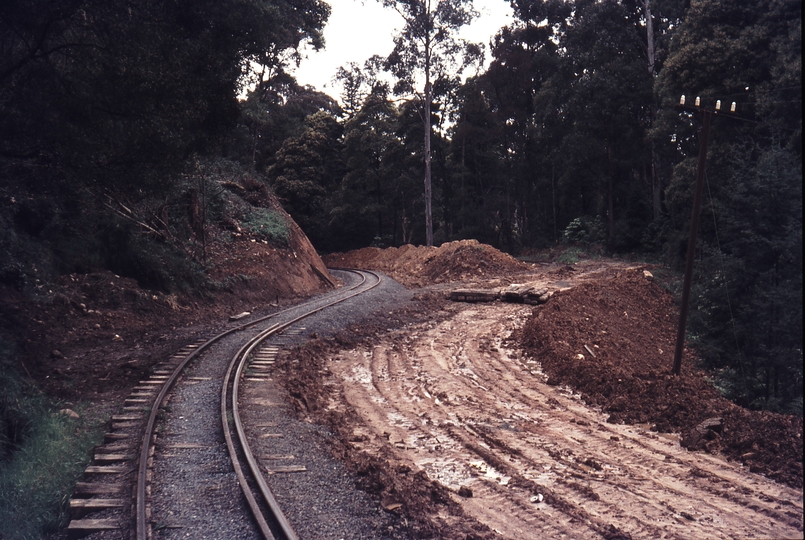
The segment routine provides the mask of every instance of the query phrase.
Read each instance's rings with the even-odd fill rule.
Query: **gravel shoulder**
[[[160,423],[152,483],[154,538],[247,539],[260,538],[259,532],[253,525],[227,454],[219,414],[221,383],[229,361],[245,340],[258,332],[256,328],[226,338],[195,361],[173,391]],[[354,480],[327,448],[327,440],[334,435],[327,429],[297,416],[293,410],[294,400],[277,381],[284,376],[285,367],[270,372],[268,379],[250,374],[245,379],[239,404],[252,448],[284,513],[301,538],[401,538],[403,525],[397,516],[385,512],[364,492],[356,488]],[[377,309],[387,309],[390,302],[398,304],[410,297],[410,293],[390,279],[379,287],[302,321],[264,343],[265,350],[286,349],[305,342],[311,334],[327,336],[344,329],[346,324],[357,323]],[[261,325],[292,320],[304,310],[297,306]],[[304,304],[320,305],[342,290],[311,299]],[[339,273],[347,288],[356,281],[353,275]]]

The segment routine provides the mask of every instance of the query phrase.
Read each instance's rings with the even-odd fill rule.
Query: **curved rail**
[[[275,324],[256,336],[241,348],[233,358],[225,376],[221,396],[221,413],[223,428],[228,450],[239,482],[248,504],[265,539],[272,540],[276,539],[266,518],[263,513],[262,506],[253,492],[258,491],[269,511],[270,517],[282,538],[288,540],[299,540],[297,536],[270,490],[259,468],[258,463],[251,450],[240,418],[238,406],[238,394],[242,373],[251,352],[270,336],[280,332],[299,321],[332,306],[377,287],[381,282],[381,277],[373,272],[359,272],[363,277],[362,282],[352,289],[356,289],[366,281],[366,274],[372,274],[378,281],[368,287],[309,311],[283,324]],[[247,478],[239,456],[241,452],[252,477]],[[253,490],[250,483],[256,484],[258,490]],[[233,430],[237,438],[232,437]]]
[[[304,304],[290,307],[271,314],[237,326],[220,333],[201,344],[176,367],[163,385],[154,401],[154,405],[151,409],[143,436],[137,472],[137,484],[135,492],[135,506],[136,540],[148,540],[147,529],[146,493],[148,463],[150,451],[150,443],[153,437],[158,412],[167,395],[187,365],[195,358],[218,341],[231,334],[257,325],[292,310],[298,309],[306,304],[315,304],[317,300],[310,300]],[[339,300],[329,303],[310,312],[312,314],[334,304],[352,297],[360,293],[353,293],[345,296]],[[347,289],[346,292],[353,292],[365,283],[366,277],[362,275],[363,279],[357,284]],[[379,285],[380,277],[373,273],[377,277]],[[298,318],[292,322],[296,322]]]

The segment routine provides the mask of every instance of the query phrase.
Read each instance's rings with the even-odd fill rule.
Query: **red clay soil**
[[[424,471],[414,471],[407,465],[399,464],[388,448],[382,448],[378,455],[355,449],[353,443],[362,439],[360,435],[356,437],[354,429],[361,424],[360,415],[348,408],[343,412],[333,411],[329,405],[332,399],[333,388],[324,384],[322,374],[328,371],[327,364],[330,358],[340,350],[351,348],[362,342],[375,342],[389,327],[399,327],[419,320],[425,315],[432,323],[449,316],[442,308],[446,301],[443,295],[425,294],[417,295],[414,305],[388,314],[378,313],[370,322],[354,326],[344,333],[329,339],[315,339],[303,346],[293,350],[278,362],[281,371],[285,372],[282,382],[303,415],[327,426],[337,436],[326,439],[333,453],[355,477],[359,488],[378,498],[386,511],[405,516],[410,538],[438,538],[444,540],[489,540],[499,537],[484,525],[466,517],[462,509],[452,498],[448,489],[427,476]],[[442,520],[430,519],[435,515],[450,515],[451,526],[445,526]]]
[[[557,294],[546,304],[535,308],[532,316],[518,336],[522,345],[532,357],[540,362],[550,384],[569,386],[581,394],[587,402],[599,406],[610,415],[609,421],[615,423],[650,423],[656,431],[682,433],[682,445],[692,449],[700,449],[744,462],[752,472],[759,472],[788,485],[801,488],[803,484],[803,462],[802,419],[798,417],[744,409],[723,398],[707,380],[707,373],[697,368],[695,354],[686,348],[683,358],[682,374],[676,378],[671,375],[675,342],[678,309],[669,293],[638,271],[627,271],[613,277],[585,283]],[[722,418],[721,424],[697,433],[693,428],[711,418]]]
[[[519,273],[529,270],[529,266],[488,245],[482,244],[475,240],[462,240],[446,243],[438,247],[430,247],[407,245],[396,248],[383,249],[371,247],[353,251],[328,255],[323,258],[328,267],[355,268],[377,270],[385,273],[407,287],[421,287],[434,284]]]
[[[558,293],[545,305],[538,306],[519,336],[520,343],[541,365],[552,384],[567,385],[583,395],[585,400],[609,413],[612,423],[650,424],[655,431],[682,434],[682,444],[690,449],[700,449],[745,463],[752,472],[759,472],[796,488],[803,485],[803,425],[800,417],[744,409],[724,398],[708,380],[708,374],[697,367],[696,351],[685,349],[681,376],[671,376],[679,310],[671,294],[640,271],[632,270],[616,274],[602,273],[599,278]],[[532,268],[493,248],[473,240],[446,243],[438,248],[406,246],[386,249],[370,248],[324,257],[328,266],[373,269],[385,272],[409,287],[471,279],[475,280],[521,273]],[[562,279],[575,273],[574,266],[566,265],[548,272],[553,279]],[[694,431],[703,421],[720,418],[711,428]]]
[[[43,287],[33,299],[10,287],[0,284],[0,327],[9,334],[18,336],[20,367],[46,392],[64,399],[96,399],[101,395],[114,400],[116,393],[125,394],[148,370],[157,359],[166,357],[181,346],[198,338],[214,324],[220,324],[233,314],[265,308],[272,303],[286,304],[332,287],[331,277],[306,236],[286,214],[290,227],[288,245],[274,246],[245,231],[233,234],[219,229],[210,229],[207,250],[209,277],[222,284],[220,290],[201,296],[161,293],[142,289],[135,280],[115,275],[108,271],[61,276],[57,282]]]

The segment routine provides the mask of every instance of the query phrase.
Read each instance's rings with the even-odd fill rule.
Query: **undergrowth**
[[[7,540],[20,540],[37,539],[56,530],[68,521],[68,502],[76,482],[89,462],[91,448],[100,441],[102,431],[83,416],[75,419],[67,414],[66,405],[47,398],[24,378],[16,367],[16,356],[7,342],[0,339],[0,419],[0,538]],[[72,409],[82,412],[80,406]]]
[[[581,249],[574,247],[569,247],[562,252],[557,258],[557,262],[564,264],[574,264],[580,261],[580,259],[584,257],[584,253]]]
[[[279,243],[284,245],[288,245],[290,231],[288,223],[286,219],[281,213],[271,209],[263,208],[254,208],[243,220],[242,224],[245,229],[271,242]]]

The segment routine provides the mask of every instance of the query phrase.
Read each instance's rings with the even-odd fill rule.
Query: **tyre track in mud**
[[[535,361],[503,347],[503,340],[531,311],[520,306],[496,304],[454,307],[455,316],[442,322],[417,324],[379,339],[371,347],[363,346],[335,355],[327,365],[333,377],[326,383],[340,385],[343,391],[334,393],[330,408],[336,410],[349,408],[361,419],[354,429],[353,448],[377,455],[387,455],[449,488],[465,513],[504,537],[646,537],[663,538],[802,537],[802,493],[713,456],[683,450],[675,438],[649,432],[639,426],[607,424],[603,413],[587,407],[567,389],[547,385]],[[461,487],[472,490],[472,498],[457,495]],[[451,516],[433,516],[449,525]]]

